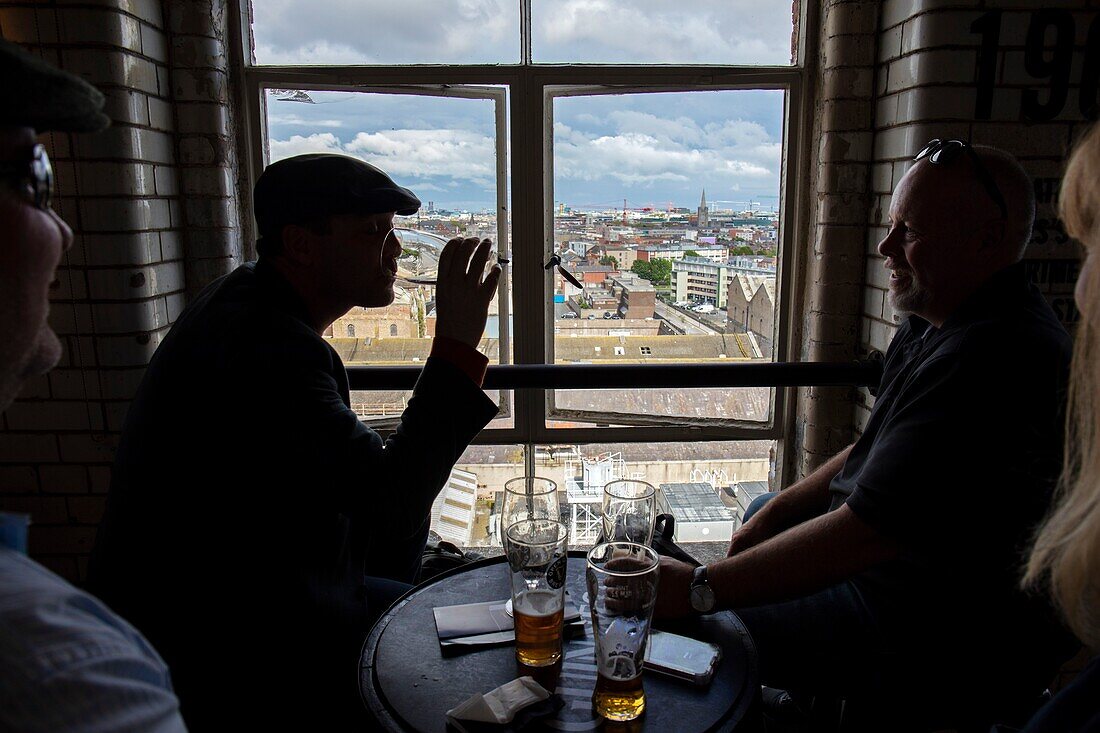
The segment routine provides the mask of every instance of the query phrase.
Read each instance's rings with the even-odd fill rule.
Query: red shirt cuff
[[[487,357],[465,343],[446,337],[436,337],[433,341],[430,357],[436,357],[448,362],[466,374],[473,382],[480,387],[483,383],[489,361]]]

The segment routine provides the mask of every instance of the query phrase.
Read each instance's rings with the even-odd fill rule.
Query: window
[[[399,225],[442,237],[463,233],[490,236],[510,259],[481,348],[495,364],[699,365],[788,359],[788,310],[800,186],[807,83],[796,37],[807,32],[802,2],[708,0],[668,6],[624,0],[495,0],[388,3],[382,1],[301,3],[237,3],[254,61],[244,69],[254,177],[268,160],[304,152],[339,151],[379,165],[423,198],[422,210]],[[787,390],[691,388],[626,379],[611,389],[534,389],[490,395],[502,405],[502,416],[477,438],[481,444],[517,446],[520,456],[499,471],[536,467],[542,454],[590,456],[585,446],[645,446],[653,477],[683,483],[684,475],[658,476],[657,462],[675,462],[679,445],[704,445],[766,455],[785,430]],[[412,288],[389,308],[344,316],[375,336],[389,325],[389,338],[335,345],[348,367],[423,363],[435,327],[432,289]],[[363,418],[387,424],[408,395],[405,391],[355,392]],[[581,287],[543,266],[556,254]],[[488,471],[474,461],[465,468],[481,486]]]
[[[433,528],[456,543],[476,547],[500,547],[499,518],[505,481],[522,471],[525,461],[533,465],[535,473],[556,483],[562,521],[570,528],[570,545],[592,545],[599,532],[602,492],[608,482],[621,479],[639,479],[657,488],[660,510],[672,513],[676,519],[676,540],[682,542],[727,541],[751,498],[774,486],[775,454],[773,443],[765,441],[713,441],[692,443],[618,443],[534,446],[526,451],[518,446],[472,446],[464,454],[436,506],[442,506],[446,521],[433,521]]]
[[[349,323],[347,326],[347,336],[350,338],[354,338],[356,334],[354,324]]]

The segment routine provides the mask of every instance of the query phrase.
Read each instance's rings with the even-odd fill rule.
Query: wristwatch
[[[707,580],[707,567],[703,565],[694,569],[690,590],[690,602],[693,609],[701,613],[707,613],[713,610],[716,604],[714,592]]]

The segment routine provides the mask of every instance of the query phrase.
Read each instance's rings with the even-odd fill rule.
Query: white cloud
[[[270,156],[272,161],[310,152],[330,152],[354,156],[381,168],[399,180],[411,178],[450,178],[455,183],[470,183],[492,191],[496,188],[495,147],[492,138],[475,132],[450,129],[396,129],[370,133],[360,132],[351,141],[344,143],[332,133],[316,133],[305,137],[295,135],[286,140],[270,140]]]
[[[442,129],[415,130],[401,129],[370,133],[360,133],[345,146],[348,152],[387,169],[392,174],[418,177],[445,176],[458,180],[464,180],[486,187],[495,187],[495,145],[492,138],[478,133],[464,130]]]
[[[442,62],[514,62],[518,60],[519,41],[518,4],[511,0],[403,0],[399,3],[356,0],[328,0],[322,3],[305,3],[298,0],[259,0],[253,3],[256,55],[259,63],[336,64]]]
[[[308,120],[293,114],[280,114],[270,112],[273,101],[269,100],[269,108],[268,121],[269,125],[276,125],[280,124],[293,125],[300,125],[312,127],[329,128],[341,128],[345,126],[344,122],[336,119],[314,120]]]
[[[253,5],[256,52],[259,63],[314,64],[381,63],[517,63],[519,56],[519,3],[514,0],[403,0],[399,3],[380,0],[327,0],[318,4],[292,0],[254,0]],[[539,0],[533,4],[533,48],[536,59],[550,61],[677,63],[789,64],[792,26],[790,0],[693,0],[689,3],[670,3],[665,0]]]
[[[534,47],[536,58],[553,61],[581,60],[603,62],[769,64],[789,64],[792,32],[790,3],[756,0],[694,0],[690,3],[669,3],[665,0],[558,0],[552,3],[537,3],[534,18]]]
[[[745,181],[778,189],[781,143],[772,140],[760,124],[739,120],[729,120],[702,126],[685,117],[662,118],[655,115],[630,111],[613,112],[607,117],[615,132],[599,135],[575,130],[562,123],[555,123],[554,158],[555,177],[561,180],[595,181],[608,176],[624,185],[649,187],[659,181],[700,183],[730,189]]]
[[[345,152],[338,138],[333,133],[318,133],[307,136],[293,135],[287,140],[270,139],[269,144],[269,153],[270,161],[273,162],[298,155],[310,153],[341,153]]]
[[[361,64],[366,62],[363,52],[345,44],[331,42],[324,40],[316,40],[294,46],[287,46],[257,40],[255,44],[255,56],[258,63],[276,65],[317,64],[346,65]]]

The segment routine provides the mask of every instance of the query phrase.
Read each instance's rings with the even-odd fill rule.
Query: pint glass
[[[567,527],[560,522],[546,519],[521,520],[508,528],[506,548],[511,581],[517,662],[533,667],[551,666],[561,658],[564,609],[564,591],[567,563]]]
[[[586,578],[594,635],[597,677],[592,706],[597,714],[614,721],[634,720],[644,712],[646,703],[642,680],[642,668],[657,591],[659,560],[657,553],[648,546],[624,542],[611,542],[596,546],[588,554]]]
[[[520,521],[530,519],[541,519],[560,520],[560,513],[556,482],[549,479],[535,476],[524,476],[511,479],[506,482],[500,518],[500,533],[502,545],[507,553],[507,528]]]
[[[604,488],[602,514],[603,542],[630,542],[648,545],[652,540],[656,516],[656,490],[651,484],[636,480],[620,480],[607,483]]]

